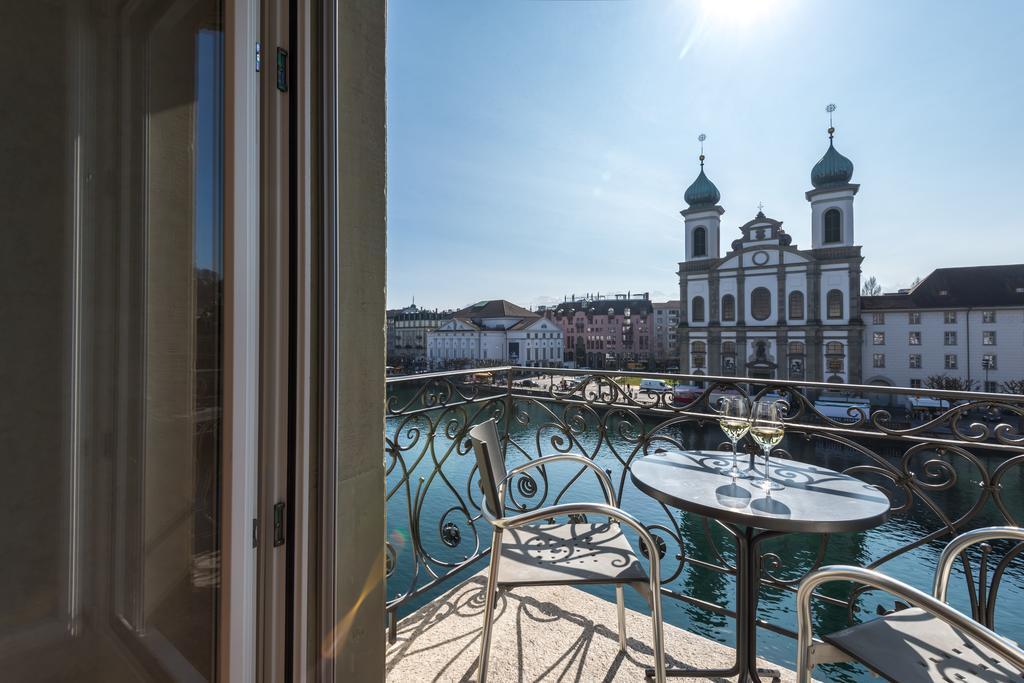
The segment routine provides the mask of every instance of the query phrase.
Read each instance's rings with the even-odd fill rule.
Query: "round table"
[[[732,465],[732,453],[720,451],[663,452],[642,457],[631,465],[631,479],[640,490],[668,506],[714,519],[730,532],[737,545],[736,574],[736,663],[728,670],[671,670],[669,676],[738,677],[738,681],[760,681],[759,672],[778,680],[778,671],[758,670],[756,663],[756,613],[761,576],[758,546],[766,539],[794,532],[825,534],[866,530],[886,521],[891,507],[889,499],[880,489],[850,476],[822,467],[784,459],[770,458],[769,478],[784,484],[783,490],[774,490],[768,496],[748,478],[732,478],[722,470]],[[757,476],[764,473],[763,460],[758,459]]]

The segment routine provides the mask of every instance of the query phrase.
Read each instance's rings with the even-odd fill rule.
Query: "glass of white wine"
[[[720,410],[719,425],[726,436],[732,444],[732,468],[724,469],[723,473],[735,479],[744,475],[738,468],[737,444],[746,434],[750,428],[750,405],[748,399],[743,396],[726,396],[719,400]]]
[[[769,456],[772,449],[777,446],[784,436],[784,427],[780,412],[781,406],[777,401],[764,399],[758,401],[753,405],[750,423],[750,434],[753,439],[761,448],[763,452],[765,472],[764,477],[755,479],[752,484],[760,487],[765,493],[769,497],[772,490],[780,490],[785,487],[770,478]]]

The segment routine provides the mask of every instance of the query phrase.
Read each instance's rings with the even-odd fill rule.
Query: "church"
[[[828,149],[811,171],[811,189],[804,194],[810,206],[811,248],[801,250],[783,228],[783,223],[760,212],[738,228],[740,235],[729,243],[729,251],[722,251],[722,208],[720,192],[704,172],[704,153],[700,154],[700,173],[684,194],[685,260],[679,264],[680,302],[679,344],[680,370],[696,374],[853,383],[862,383],[863,322],[860,316],[861,247],[855,244],[854,200],[860,186],[851,182],[854,164],[834,147],[834,128],[830,126]]]

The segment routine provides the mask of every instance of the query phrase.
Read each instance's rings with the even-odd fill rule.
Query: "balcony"
[[[478,383],[474,370],[389,378],[386,424],[388,621],[389,633],[388,673],[392,680],[473,680],[482,615],[482,589],[491,529],[481,516],[479,478],[465,432],[490,416],[497,419],[509,467],[555,452],[580,452],[609,473],[622,508],[642,521],[659,545],[668,665],[677,668],[723,667],[732,661],[735,636],[735,554],[728,531],[706,518],[667,507],[636,489],[628,475],[633,462],[659,450],[728,449],[713,406],[723,392],[737,391],[756,397],[775,393],[789,404],[779,456],[848,473],[882,489],[891,501],[889,520],[869,531],[829,535],[791,534],[770,539],[760,547],[760,587],[757,607],[758,657],[790,680],[796,659],[794,595],[801,578],[817,566],[842,563],[875,568],[927,591],[942,547],[955,533],[982,526],[1019,523],[1024,513],[1024,396],[769,380],[623,372],[501,367],[488,369],[492,382]],[[558,588],[507,591],[499,598],[491,657],[493,680],[640,680],[652,659],[647,604],[626,591],[628,650],[619,654],[613,588]],[[523,511],[554,503],[600,499],[597,481],[576,468],[551,466],[512,480],[509,504]],[[828,633],[897,607],[890,596],[833,585],[815,597],[815,629]],[[1005,606],[1024,596],[1024,570],[1010,565],[997,586],[985,587],[954,573],[950,603],[969,614],[985,601],[986,591],[998,591]],[[674,403],[670,394],[638,392],[639,377],[704,387],[703,395],[685,404]],[[841,415],[814,403],[823,392],[837,390],[868,399],[871,412],[853,406]],[[843,681],[874,680],[866,670],[850,663],[818,667],[818,678]],[[999,632],[1017,640],[1024,635],[1024,617],[1006,608],[998,614]],[[928,414],[921,405],[939,406]]]

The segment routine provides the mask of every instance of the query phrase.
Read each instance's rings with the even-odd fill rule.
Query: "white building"
[[[1024,379],[1024,264],[937,269],[908,292],[861,298],[865,328],[864,363],[865,383],[915,387],[927,386],[927,378],[940,375],[963,380],[985,391],[1002,391],[1004,382]]]
[[[564,342],[562,330],[556,323],[535,313],[504,300],[491,300],[478,303],[456,312],[449,321],[427,334],[427,353],[431,366],[436,368],[463,365],[511,364],[542,367],[562,367]]]
[[[759,213],[739,228],[741,236],[722,254],[720,192],[704,173],[704,154],[700,155],[701,171],[683,196],[689,207],[681,211],[685,225],[685,260],[679,264],[680,299],[679,366],[686,373],[858,383],[861,379],[863,326],[860,317],[861,248],[854,243],[853,201],[860,185],[850,183],[854,165],[834,148],[829,128],[829,148],[811,171],[812,189],[804,194],[810,205],[811,249],[797,249],[779,221]]]

